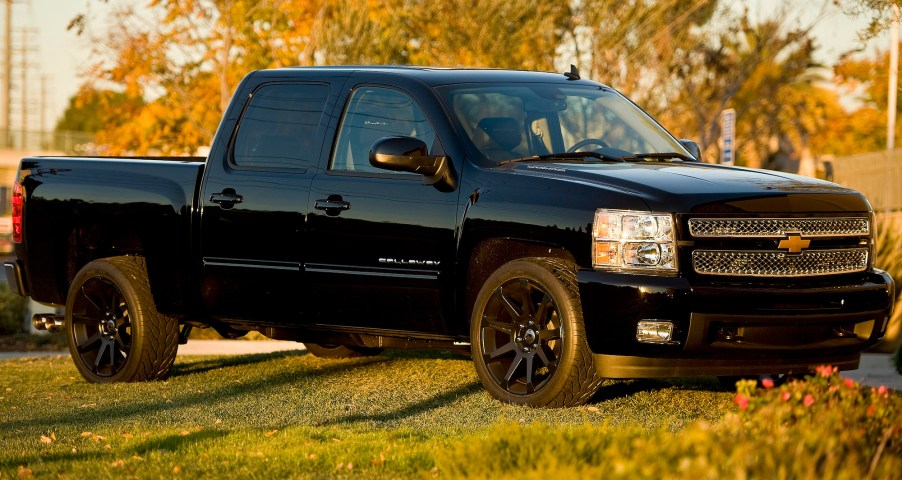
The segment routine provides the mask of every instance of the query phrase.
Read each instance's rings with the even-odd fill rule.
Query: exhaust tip
[[[32,324],[35,329],[40,330],[44,330],[50,332],[62,332],[66,318],[62,315],[40,314],[35,314],[32,318]]]

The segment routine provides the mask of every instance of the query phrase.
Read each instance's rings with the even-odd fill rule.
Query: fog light
[[[675,343],[672,341],[673,331],[673,325],[670,321],[652,320],[643,320],[638,323],[636,338],[640,342],[644,343],[665,344]]]

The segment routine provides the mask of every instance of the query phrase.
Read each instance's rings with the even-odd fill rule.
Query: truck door
[[[387,136],[413,136],[431,146],[430,155],[442,154],[442,147],[422,109],[409,94],[390,87],[365,85],[356,87],[349,95],[326,170],[314,179],[309,209],[310,249],[304,266],[316,307],[315,323],[394,330],[447,333],[443,311],[447,311],[448,301],[439,292],[452,292],[457,192],[443,192],[423,183],[420,175],[387,171],[371,166],[367,157],[374,141]]]
[[[303,233],[311,179],[319,159],[327,124],[325,115],[331,86],[327,83],[267,82],[254,90],[242,113],[235,133],[222,157],[209,160],[223,166],[209,166],[202,193],[201,241],[203,302],[211,315],[233,319],[271,319],[276,323],[296,323],[303,305],[295,299],[300,289],[302,254],[308,242]]]

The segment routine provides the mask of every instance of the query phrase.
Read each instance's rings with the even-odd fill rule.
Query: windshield
[[[468,138],[471,147],[488,165],[524,157],[544,156],[569,152],[595,152],[607,157],[621,157],[649,153],[675,153],[689,155],[682,145],[639,108],[614,91],[603,87],[573,86],[547,84],[469,85],[444,86],[441,90],[457,124]]]

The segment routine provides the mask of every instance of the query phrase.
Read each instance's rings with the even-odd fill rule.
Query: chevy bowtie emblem
[[[803,249],[808,248],[810,245],[811,241],[806,239],[802,239],[801,235],[797,234],[788,234],[788,238],[781,240],[778,245],[778,249],[787,249],[789,253],[801,253]]]

